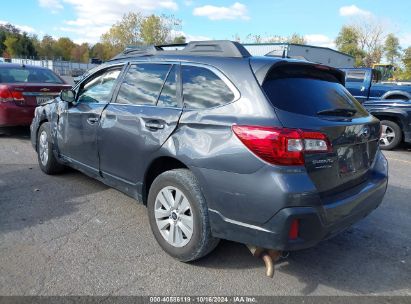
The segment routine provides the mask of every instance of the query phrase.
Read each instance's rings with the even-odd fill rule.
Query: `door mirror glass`
[[[62,90],[60,94],[60,99],[63,101],[68,102],[70,103],[75,102],[75,92],[73,90],[69,89],[64,89],[66,90]]]

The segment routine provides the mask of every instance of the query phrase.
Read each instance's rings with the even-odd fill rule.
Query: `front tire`
[[[164,172],[155,179],[150,188],[147,205],[150,225],[153,233],[160,246],[170,255],[180,261],[187,262],[198,259],[206,255],[210,252],[217,246],[219,239],[212,237],[210,227],[206,202],[201,192],[200,187],[192,172],[186,169],[176,169],[170,171]]]
[[[41,169],[44,173],[51,175],[56,174],[60,172],[64,169],[64,166],[58,162],[53,153],[53,146],[51,137],[50,126],[50,122],[44,122],[40,127],[38,131],[37,140],[37,148],[38,162]]]
[[[401,129],[399,125],[392,121],[386,120],[382,120],[381,123],[382,133],[380,139],[380,148],[383,150],[390,150],[395,148],[401,143],[402,139],[402,133]]]

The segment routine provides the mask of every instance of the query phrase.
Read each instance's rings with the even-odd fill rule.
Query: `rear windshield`
[[[64,82],[50,70],[45,69],[25,68],[5,68],[3,66],[0,70],[0,83],[55,83],[60,84]]]
[[[354,117],[364,116],[368,115],[366,111],[346,89],[344,86],[339,83],[336,77],[332,74],[314,67],[285,65],[281,67],[275,68],[269,72],[262,86],[270,101],[276,108],[290,112],[311,116],[316,116],[319,111],[340,108],[357,110]]]

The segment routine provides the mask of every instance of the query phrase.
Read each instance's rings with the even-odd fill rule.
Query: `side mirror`
[[[73,90],[69,89],[65,89],[61,91],[60,95],[60,99],[63,101],[70,103],[75,102],[75,92]]]

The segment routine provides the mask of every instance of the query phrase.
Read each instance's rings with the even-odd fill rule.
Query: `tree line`
[[[374,64],[382,62],[383,56],[385,56],[386,60],[395,67],[394,78],[397,80],[411,80],[411,46],[402,49],[400,45],[399,38],[392,33],[385,33],[385,26],[376,20],[370,19],[366,19],[360,23],[344,25],[339,32],[335,41],[336,46],[339,51],[349,54],[355,58],[355,66],[360,67],[372,67]]]
[[[99,42],[93,45],[86,43],[78,44],[66,37],[55,39],[48,34],[39,39],[37,35],[29,35],[10,24],[0,25],[0,54],[4,57],[17,57],[41,59],[56,59],[88,62],[90,58],[97,58],[104,61],[111,58],[131,45],[141,45],[154,44],[158,45],[170,43],[185,43],[186,39],[181,33],[181,20],[171,15],[153,15],[145,16],[140,13],[131,12],[126,14],[105,33],[101,37]],[[344,25],[340,30],[335,40],[335,44],[338,50],[353,56],[357,67],[372,67],[373,64],[381,62],[384,56],[391,63],[397,67],[394,75],[396,79],[411,79],[411,46],[402,50],[398,38],[392,33],[385,33],[385,27],[376,20],[370,19],[364,19],[360,23]],[[240,42],[268,43],[273,42],[284,42],[302,44],[308,44],[303,35],[295,33],[287,37],[272,35],[248,34],[243,41],[238,34],[234,35],[233,39]]]
[[[89,58],[96,58],[104,61],[109,59],[125,49],[127,46],[134,45],[178,43],[185,43],[185,37],[178,34],[182,22],[172,16],[163,15],[159,16],[155,15],[145,16],[139,13],[129,13],[124,15],[122,19],[111,27],[108,32],[102,35],[100,41],[93,45],[86,43],[77,44],[67,37],[63,37],[56,39],[49,35],[44,35],[41,39],[36,35],[31,35],[21,31],[15,26],[10,24],[0,25],[0,56],[7,58],[17,58],[44,59],[62,60],[82,62],[89,62]]]
[[[46,35],[40,40],[37,35],[29,35],[25,32],[21,32],[18,28],[10,24],[0,25],[0,56],[7,58],[11,58],[15,57],[19,58],[42,59],[55,59],[79,61],[84,62],[88,62],[90,54],[92,54],[92,48],[87,43],[79,44],[74,43],[70,38],[64,37],[57,39],[55,39],[49,35]]]
[[[411,80],[411,46],[402,50],[400,45],[399,38],[392,33],[386,33],[385,26],[374,19],[368,18],[356,23],[342,26],[334,42],[338,51],[351,55],[355,58],[355,67],[371,67],[375,64],[383,62],[383,57],[396,68],[393,77],[397,80]],[[304,36],[295,33],[288,37],[252,34],[246,35],[244,42],[238,35],[234,35],[234,39],[240,42],[267,43],[271,42],[276,43],[281,42],[283,43],[308,44]]]

